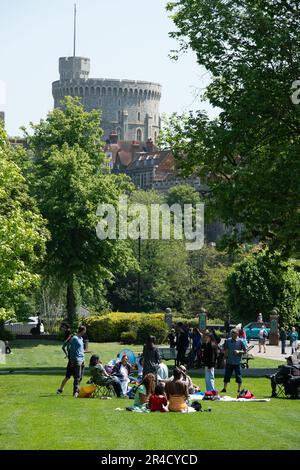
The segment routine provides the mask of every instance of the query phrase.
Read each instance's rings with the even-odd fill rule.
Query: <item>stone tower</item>
[[[81,57],[61,57],[59,61],[60,80],[53,82],[52,89],[55,107],[60,107],[60,101],[66,96],[76,96],[80,97],[86,111],[90,111],[94,109],[100,109],[102,113],[101,126],[104,131],[104,139],[108,139],[111,132],[116,132],[119,140],[128,141],[146,141],[150,138],[156,143],[160,128],[159,106],[161,95],[161,85],[152,82],[114,79],[89,78],[90,66],[90,59]]]

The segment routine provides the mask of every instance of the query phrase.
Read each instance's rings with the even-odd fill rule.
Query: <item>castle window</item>
[[[123,92],[122,88],[119,88],[119,96],[122,96]]]
[[[121,119],[121,111],[118,111],[118,120],[120,123]]]
[[[121,106],[121,100],[119,99],[118,101],[118,105]]]
[[[96,96],[98,96],[99,98],[100,94],[100,87],[97,87],[96,90]]]
[[[140,113],[140,112],[138,112],[138,121],[140,121],[140,116],[141,118]]]
[[[95,88],[93,87],[91,87],[91,96],[94,96],[95,94]]]
[[[80,91],[79,89],[80,93],[80,96],[83,96],[84,91],[83,93],[83,87],[80,87]]]
[[[78,89],[79,88],[75,87],[75,91],[74,92],[77,97],[78,95]]]
[[[110,96],[112,95],[112,91],[110,87],[109,87],[107,91],[107,95]]]
[[[120,127],[117,128],[118,140],[121,140],[122,135],[122,131]]]
[[[142,133],[141,129],[138,129],[137,132],[137,141],[140,142],[142,141]]]
[[[157,138],[157,132],[155,132],[154,135],[154,141],[156,144]]]
[[[117,94],[117,88],[114,88],[113,91],[113,96],[115,96],[116,98]]]
[[[89,88],[87,87],[85,87],[85,95],[88,96],[89,96]]]
[[[129,89],[129,96],[132,97],[133,95],[133,90],[131,89]]]
[[[104,87],[102,87],[102,96],[106,96],[106,88]]]

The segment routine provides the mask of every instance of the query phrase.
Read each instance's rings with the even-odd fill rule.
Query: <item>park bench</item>
[[[161,358],[162,359],[166,361],[170,360],[174,360],[174,366],[177,356],[177,352],[176,348],[172,348],[162,347],[160,348],[159,349],[158,347]]]

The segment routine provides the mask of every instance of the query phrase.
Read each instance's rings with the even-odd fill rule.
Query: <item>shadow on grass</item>
[[[32,349],[30,348],[41,346],[39,345],[46,346],[53,346],[62,345],[62,341],[57,340],[53,340],[33,339],[29,339],[27,340],[14,340],[10,342],[11,347],[12,351],[15,349]]]
[[[37,366],[36,368],[28,367],[5,368],[0,369],[0,376],[3,375],[60,375],[64,373],[65,373],[66,368],[64,367],[41,367]]]

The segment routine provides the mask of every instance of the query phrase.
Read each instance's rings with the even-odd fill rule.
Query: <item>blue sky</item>
[[[177,63],[168,58],[169,51],[177,47],[177,42],[169,38],[168,33],[175,28],[165,9],[166,0],[77,0],[78,19],[77,24],[77,55],[91,58],[91,77],[142,80],[158,82],[163,86],[160,113],[182,112],[191,109],[207,109],[210,115],[217,115],[208,105],[200,102],[199,95],[208,82],[208,73],[197,65],[195,55],[191,52],[182,56]],[[37,122],[53,108],[53,101],[51,91],[51,82],[58,79],[58,57],[73,55],[73,10],[74,0],[0,0],[0,82],[5,83],[6,93],[5,105],[0,102],[0,110],[6,111],[6,127],[9,135],[20,135],[19,127],[23,125],[28,126],[30,121]]]

